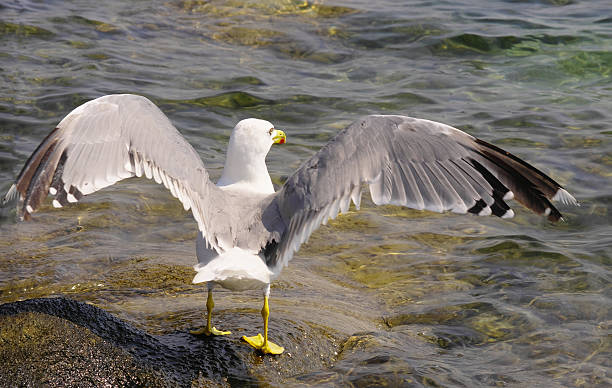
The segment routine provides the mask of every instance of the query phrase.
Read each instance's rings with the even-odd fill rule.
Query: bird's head
[[[273,144],[284,144],[286,140],[286,136],[284,132],[274,128],[273,124],[267,121],[253,118],[249,118],[240,121],[233,129],[230,139],[230,143],[240,146],[241,149],[247,150],[251,150],[259,154],[267,154]]]

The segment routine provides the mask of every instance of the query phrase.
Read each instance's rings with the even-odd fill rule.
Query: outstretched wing
[[[212,215],[223,212],[224,194],[209,179],[201,159],[193,148],[176,129],[162,112],[147,98],[134,95],[108,95],[88,102],[71,111],[43,141],[29,158],[4,200],[19,196],[18,214],[27,220],[49,194],[53,196],[53,206],[58,207],[78,201],[81,197],[130,177],[143,175],[160,183],[170,190],[173,196],[179,199],[186,210],[191,209],[200,229],[209,242],[216,248],[216,240],[209,221]],[[215,225],[218,230],[224,225]]]
[[[339,134],[292,175],[265,210],[263,221],[271,235],[267,250],[268,265],[277,269],[289,261],[294,253],[313,231],[328,220],[347,210],[351,200],[359,207],[363,182],[368,183],[374,204],[392,204],[439,212],[473,213],[481,215],[494,215],[507,218],[515,215],[505,201],[514,198],[534,212],[548,216],[549,221],[558,221],[561,217],[560,212],[551,204],[550,199],[575,204],[575,199],[556,182],[524,161],[509,153],[447,125],[431,121],[401,116],[368,116],[353,123]]]

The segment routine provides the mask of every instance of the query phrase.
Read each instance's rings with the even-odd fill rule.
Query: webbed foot
[[[241,338],[249,344],[254,348],[261,351],[265,354],[269,354],[278,355],[284,353],[284,348],[270,341],[265,341],[264,338],[260,333],[258,335],[250,337],[244,336]]]
[[[213,335],[227,335],[231,334],[231,331],[221,331],[213,327],[209,329],[208,327],[203,327],[199,329],[190,330],[190,334],[197,335],[204,335],[208,336]]]
[[[214,307],[214,303],[212,295],[212,289],[210,286],[208,292],[207,305],[206,303],[207,309],[207,325],[199,329],[190,330],[190,333],[194,335],[204,335],[208,336],[213,335],[228,335],[232,333],[229,331],[221,331],[212,326],[212,312]]]

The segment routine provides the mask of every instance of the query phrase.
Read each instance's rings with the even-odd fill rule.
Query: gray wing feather
[[[402,205],[416,209],[440,212],[447,211],[511,217],[513,213],[505,201],[513,197],[535,212],[546,215],[553,222],[562,216],[551,203],[551,199],[577,204],[575,199],[556,182],[522,160],[498,148],[450,126],[432,121],[400,116],[368,116],[355,122],[341,132],[293,174],[263,212],[263,222],[271,233],[267,243],[276,249],[266,249],[268,265],[278,271],[288,262],[299,247],[319,225],[347,210],[351,199],[359,208],[362,185],[368,183],[373,203]]]
[[[54,198],[53,205],[59,207],[71,202],[75,202],[83,196],[111,185],[120,180],[134,176],[145,176],[168,188],[174,197],[179,199],[186,210],[191,209],[201,231],[214,248],[218,248],[215,230],[223,230],[223,217],[216,218],[214,227],[210,221],[213,216],[223,213],[224,195],[209,179],[201,159],[193,148],[154,104],[144,97],[133,95],[109,95],[87,102],[69,113],[47,137],[29,159],[17,179],[12,192],[19,195],[19,216],[27,219],[41,204],[49,192]]]

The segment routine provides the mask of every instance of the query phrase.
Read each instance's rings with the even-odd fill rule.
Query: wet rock
[[[140,363],[128,353],[81,327],[59,318],[40,313],[25,312],[12,315],[6,315],[0,318],[0,380],[3,386],[100,386],[104,385],[123,386],[144,385],[154,387],[164,386],[164,380],[158,373]]]
[[[159,335],[151,335],[95,306],[62,297],[33,299],[0,305],[0,385],[17,386],[135,386],[159,387],[240,386],[258,385],[263,381],[280,387],[295,376],[330,367],[337,346],[334,337],[326,333],[327,329],[312,326],[300,320],[295,322],[279,315],[271,325],[275,339],[287,349],[281,356],[265,356],[257,352],[240,340],[241,335],[260,325],[259,314],[240,314],[225,317],[224,322],[237,331],[233,335],[218,337],[193,336],[183,329]]]
[[[121,386],[129,386],[138,385],[156,387],[165,385],[162,375],[145,366],[128,353],[115,345],[95,335],[86,329],[59,318],[40,313],[30,312],[24,312],[0,317],[0,381],[7,386],[100,386],[104,385]]]
[[[228,375],[248,374],[240,358],[232,351],[232,342],[221,339],[209,341],[185,333],[177,332],[162,336],[153,336],[135,328],[97,307],[60,297],[56,298],[30,299],[25,301],[0,305],[0,380],[14,386],[145,386],[153,387],[172,386],[210,385],[205,382],[226,381]]]

